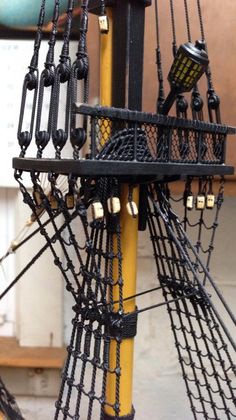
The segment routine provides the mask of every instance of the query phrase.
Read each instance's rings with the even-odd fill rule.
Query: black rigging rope
[[[175,18],[174,5],[173,0],[170,0],[170,11],[171,17],[172,35],[172,48],[173,56],[175,57],[177,52],[177,48],[176,31]]]
[[[7,389],[1,378],[0,379],[0,412],[1,418],[3,414],[4,415],[4,419],[11,420],[24,420],[24,419],[16,402],[14,397],[10,393]]]
[[[70,118],[71,106],[71,63],[69,47],[72,26],[72,22],[74,6],[74,0],[68,0],[67,13],[67,19],[63,37],[63,43],[58,65],[55,72],[55,82],[53,94],[52,117],[52,138],[56,153],[56,158],[60,158],[61,151],[65,145],[68,138]],[[58,128],[59,109],[60,99],[61,84],[66,84],[66,103],[64,113],[64,128]]]
[[[52,29],[49,37],[48,48],[45,61],[43,70],[40,77],[40,82],[38,98],[38,104],[36,120],[36,131],[35,129],[36,144],[38,149],[37,154],[37,158],[42,157],[42,153],[49,141],[51,136],[52,124],[53,89],[55,81],[55,71],[54,52],[56,41],[57,30],[59,15],[59,8],[60,2],[59,0],[55,0],[53,15],[52,20]],[[46,130],[41,130],[41,125],[42,113],[45,112],[43,105],[46,87],[50,89],[50,104],[47,113],[47,126]]]
[[[172,35],[172,50],[173,56],[175,59],[178,50],[176,32],[176,28],[175,13],[174,4],[173,0],[170,0],[170,13],[171,17]],[[183,94],[179,94],[178,96],[177,94],[176,107],[177,117],[182,118],[187,118],[188,102],[184,96]],[[183,150],[183,155],[188,153],[189,148],[187,142],[185,142],[181,132],[181,130],[179,130],[180,146],[180,151]],[[185,16],[188,17],[188,15]]]
[[[228,339],[235,351],[236,347],[234,341],[222,319],[202,285],[202,281],[197,273],[198,269],[191,261],[188,247],[189,243],[183,228],[170,207],[168,196],[164,190],[157,184],[155,190],[151,189],[150,195],[151,207],[149,207],[149,227],[153,245],[154,254],[157,265],[157,273],[163,288],[163,294],[165,298],[177,349],[188,396],[193,414],[196,419],[201,415],[208,419],[220,419],[223,413],[229,419],[236,417],[235,406],[236,406],[235,389],[230,379],[231,375],[236,376],[236,370],[224,338]],[[169,295],[175,300],[183,290],[183,284],[194,285],[198,293],[188,299],[184,297],[171,304]],[[216,394],[220,395],[216,404]],[[173,265],[170,263],[173,257]],[[193,376],[189,375],[191,371]],[[193,255],[197,257],[197,253]]]
[[[89,62],[87,50],[87,42],[88,20],[88,0],[82,0],[81,5],[82,12],[80,22],[80,37],[79,41],[77,54],[77,58],[72,65],[71,84],[71,102],[73,103],[77,102],[78,98],[82,95],[82,100],[84,103],[88,103],[89,91]],[[79,152],[82,147],[85,143],[87,136],[87,116],[83,116],[83,121],[81,127],[77,127],[76,115],[73,112],[71,115],[71,129],[70,136],[72,145],[74,149],[74,158],[77,159],[79,158]],[[79,81],[83,84],[82,93],[80,92]]]
[[[214,305],[205,289],[201,280],[198,274],[195,270],[194,266],[188,253],[188,249],[190,249],[201,267],[204,273],[214,289],[228,314],[235,326],[236,324],[236,319],[235,317],[215,283],[210,274],[207,270],[199,257],[198,253],[192,245],[188,238],[177,217],[169,206],[169,202],[161,191],[161,195],[165,202],[163,203],[167,208],[163,207],[162,210],[159,207],[158,209],[156,201],[154,204],[155,209],[160,216],[163,220],[167,229],[167,235],[171,237],[175,245],[183,256],[184,260],[185,260],[189,270],[191,271],[193,275],[197,285],[214,312],[219,322],[231,344],[236,352],[236,344],[230,334],[229,331]],[[175,225],[172,228],[172,222]],[[175,235],[174,229],[176,229],[176,233]]]
[[[220,106],[220,99],[218,95],[216,93],[214,89],[212,78],[212,74],[211,69],[209,64],[206,71],[207,82],[208,86],[207,98],[208,102],[208,110],[210,122],[215,122],[219,124],[221,124]],[[204,28],[202,13],[201,4],[201,0],[197,0],[197,7],[199,19],[200,28],[202,40],[205,44],[206,51],[207,51],[207,47]]]
[[[186,19],[186,26],[188,38],[188,42],[192,42],[191,35],[190,22],[188,6],[188,0],[184,0],[185,17]]]
[[[161,54],[160,41],[159,20],[158,2],[155,0],[155,16],[156,36],[156,56],[157,72],[159,85],[158,94],[157,105],[156,107],[157,113],[161,112],[161,107],[164,102],[165,98],[164,87],[163,73],[162,62]]]
[[[109,219],[92,220],[87,209],[93,196],[106,208],[108,198],[112,193],[119,194],[119,182],[103,178],[96,182],[83,179],[80,190],[75,184],[71,184],[77,202],[75,211],[67,210],[66,201],[57,187],[55,176],[49,175],[53,196],[58,205],[57,209],[64,218],[64,225],[60,227],[53,220],[55,212],[51,207],[50,198],[40,187],[38,174],[32,176],[34,191],[40,191],[41,203],[52,222],[53,236],[49,236],[40,218],[36,218],[42,233],[46,240],[46,247],[50,248],[66,283],[66,287],[75,300],[73,325],[71,339],[68,349],[68,356],[62,376],[61,388],[57,402],[55,418],[72,419],[82,415],[86,419],[98,418],[104,420],[107,406],[114,409],[114,418],[119,419],[120,365],[120,345],[124,332],[134,324],[134,317],[145,311],[166,305],[170,318],[180,362],[192,409],[195,418],[203,414],[207,418],[220,418],[220,413],[224,413],[227,419],[235,417],[232,395],[235,391],[229,380],[230,375],[235,374],[235,369],[226,344],[226,339],[236,349],[235,343],[221,317],[212,302],[203,283],[214,282],[199,257],[201,250],[191,246],[184,229],[170,206],[171,193],[168,184],[156,184],[149,188],[148,222],[160,286],[129,296],[123,296],[122,259],[119,218],[113,219],[113,228],[109,228]],[[160,290],[162,291],[164,300],[149,306],[138,308],[133,314],[124,314],[123,309],[125,301]],[[116,391],[113,404],[107,400],[106,387],[108,375],[114,375]],[[72,216],[75,212],[81,222],[83,241],[79,246],[72,224]],[[38,205],[23,186],[22,182],[18,180],[26,203],[35,214]],[[111,365],[109,359],[109,347],[115,338],[117,347],[116,364]],[[55,241],[59,244],[64,256],[64,262],[60,261],[56,253]],[[72,252],[76,255],[77,271],[71,258]],[[118,300],[113,291],[113,287],[119,287]],[[215,223],[207,228],[215,229]],[[218,207],[216,207],[216,219],[218,216]],[[222,195],[222,185],[218,194]],[[210,181],[206,178],[204,186]],[[217,393],[220,397],[215,403]],[[234,323],[236,318],[230,317]]]
[[[34,44],[34,51],[29,68],[29,72],[25,76],[23,84],[22,92],[22,96],[20,110],[18,128],[17,136],[21,150],[20,156],[24,157],[27,149],[32,139],[35,117],[36,107],[37,103],[38,89],[39,77],[38,66],[39,52],[41,44],[42,38],[42,28],[44,23],[45,13],[45,0],[42,0],[39,16],[37,28],[36,36]],[[33,104],[32,104],[30,120],[29,122],[30,126],[29,130],[23,132],[23,125],[25,113],[27,96],[29,91],[33,91]]]

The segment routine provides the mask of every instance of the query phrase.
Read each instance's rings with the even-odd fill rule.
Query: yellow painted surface
[[[106,11],[109,19],[109,30],[108,34],[101,34],[100,37],[100,104],[103,106],[111,106],[112,98],[112,32],[113,28],[112,15],[112,10],[108,7]]]
[[[109,21],[109,30],[108,34],[101,34],[100,37],[100,104],[103,106],[111,106],[112,100],[112,35],[113,31],[112,10],[109,8],[107,8],[107,13]],[[101,140],[101,144],[104,144],[109,137],[112,127],[108,126]]]
[[[122,276],[124,281],[123,292],[123,298],[136,294],[136,270],[137,250],[138,228],[138,218],[135,219],[128,214],[126,207],[128,199],[128,185],[123,185],[121,196],[121,237],[122,255],[123,259],[122,264]],[[119,416],[123,416],[131,413],[132,409],[132,392],[133,370],[134,339],[126,339],[122,341],[120,351],[120,359],[121,373],[119,390],[120,410]],[[109,34],[100,36],[100,104],[104,106],[111,106],[112,102],[112,29],[113,25],[112,18],[112,10],[108,8],[107,12],[110,26]],[[107,374],[106,401],[112,405],[116,403],[116,375],[111,373]],[[116,340],[112,340],[110,348],[110,368],[115,370],[117,362],[117,345]],[[124,302],[124,312],[126,313],[135,311],[135,299]],[[119,300],[119,286],[113,286],[113,301]],[[118,264],[116,259],[113,268],[113,275],[114,279],[118,279]],[[138,205],[139,193],[138,187],[133,190],[133,199]],[[108,415],[115,416],[115,411],[106,404],[105,409]],[[114,253],[117,249],[117,238],[115,234],[113,238],[114,244]],[[103,139],[104,143],[109,136],[109,130],[107,130],[106,135]],[[115,305],[115,310],[118,310],[118,305]]]
[[[123,298],[135,295],[136,291],[137,253],[138,229],[138,218],[134,218],[128,214],[126,207],[128,196],[128,185],[123,185],[121,196],[121,227],[122,263],[122,272],[124,284],[123,289]],[[120,411],[119,416],[123,416],[131,413],[132,409],[133,368],[134,344],[134,338],[129,339],[124,339],[121,344],[120,353],[120,364],[121,368],[120,387]],[[107,394],[106,392],[107,401],[111,404],[115,404],[116,386],[116,374],[108,374],[107,381]],[[110,368],[115,370],[117,359],[117,343],[112,339],[110,351]],[[135,311],[135,299],[131,299],[124,302],[124,312],[127,313]],[[133,189],[133,199],[138,207],[139,193],[139,187]],[[113,287],[113,297],[114,301],[119,300],[119,287],[117,285]],[[118,264],[114,262],[114,280],[118,279]],[[114,416],[114,410],[107,405],[106,410],[107,413]],[[114,235],[114,244],[117,241]],[[115,310],[118,310],[118,305],[116,305]],[[115,247],[115,252],[117,251],[117,247]]]

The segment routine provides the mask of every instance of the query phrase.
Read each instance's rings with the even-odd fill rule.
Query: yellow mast
[[[134,218],[128,214],[126,206],[128,199],[128,184],[123,184],[121,190],[121,211],[120,215],[121,231],[122,261],[122,275],[124,283],[123,288],[123,298],[135,295],[136,291],[137,242],[138,238],[138,218]],[[120,364],[121,368],[120,387],[120,408],[119,417],[125,416],[132,413],[132,390],[133,368],[134,344],[134,338],[127,338],[122,340],[120,351]],[[112,9],[107,7],[107,13],[109,17],[109,22],[110,28],[108,34],[101,34],[100,51],[100,101],[103,106],[112,106],[112,38],[113,30]],[[106,398],[107,402],[112,405],[116,402],[116,374],[108,373],[107,379]],[[110,349],[110,368],[115,370],[117,359],[117,343],[115,339],[112,339]],[[130,313],[135,311],[135,298],[124,302],[124,313]],[[133,188],[133,200],[138,206],[139,194],[139,187]],[[113,295],[114,301],[119,301],[119,286],[113,286]],[[110,416],[116,416],[112,407],[105,405],[105,412]],[[118,264],[114,262],[114,279],[118,278]],[[113,239],[115,249],[117,246],[117,238],[115,234]]]

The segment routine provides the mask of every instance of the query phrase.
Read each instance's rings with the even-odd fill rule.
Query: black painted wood
[[[52,172],[59,174],[68,174],[72,173],[79,176],[117,176],[121,177],[133,176],[142,180],[143,177],[156,177],[161,179],[165,177],[174,176],[185,176],[189,175],[193,176],[222,175],[232,175],[235,169],[231,166],[210,164],[193,164],[171,163],[154,163],[150,162],[146,163],[138,162],[101,161],[95,160],[85,160],[61,159],[63,160],[51,159],[21,158],[13,158],[13,168],[19,170],[27,171]]]

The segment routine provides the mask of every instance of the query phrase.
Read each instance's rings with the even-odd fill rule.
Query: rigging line
[[[174,278],[175,276],[175,266],[174,268],[172,263],[171,265],[171,260],[168,255],[168,253],[166,239],[168,239],[166,236],[159,217],[158,218],[155,211],[154,214],[154,218],[150,208],[150,203],[149,206],[149,211],[151,216],[153,233],[158,240],[156,240],[157,252],[161,258],[160,257],[162,269],[165,277],[168,277],[167,272],[169,272],[170,276]],[[158,228],[160,235],[158,238],[157,229]],[[157,228],[156,227],[154,221],[155,219],[157,223]],[[167,267],[165,267],[164,258],[166,262]],[[162,251],[162,249],[164,254],[162,257]],[[152,239],[152,243],[154,243],[153,241]]]
[[[227,409],[223,392],[219,378],[217,375],[217,368],[215,362],[214,364],[214,359],[213,354],[210,350],[209,344],[207,340],[206,339],[204,332],[204,328],[202,324],[202,321],[197,317],[198,324],[200,328],[200,329],[208,356],[213,373],[214,379],[218,388],[219,393],[220,392],[220,396],[225,410]],[[196,314],[199,314],[199,307],[194,301],[193,304]],[[205,315],[207,321],[208,316],[207,311],[202,309],[203,315]],[[219,357],[221,357],[216,345],[215,349]],[[212,328],[208,328],[210,329],[211,337],[213,333]],[[224,374],[224,368],[221,363],[221,367]],[[207,388],[209,394],[211,388]],[[221,391],[222,389],[222,393],[219,391]],[[227,417],[229,418],[228,414]],[[207,379],[206,382],[207,384]],[[212,404],[212,399],[211,402]]]
[[[63,36],[63,44],[61,52],[61,57],[60,57],[64,63],[67,59],[70,59],[69,50],[70,45],[70,40],[72,25],[73,14],[74,10],[75,0],[68,0],[66,16],[66,25]]]
[[[24,158],[26,151],[30,144],[32,139],[35,120],[35,116],[37,104],[38,91],[39,85],[39,73],[38,66],[39,52],[41,44],[43,34],[42,29],[44,23],[45,13],[45,0],[42,0],[38,21],[36,35],[34,43],[34,51],[28,68],[29,70],[27,74],[25,75],[23,83],[20,109],[17,132],[17,136],[19,144],[21,149],[20,156]],[[26,131],[23,130],[23,125],[25,117],[26,105],[28,94],[31,91],[33,91],[33,102],[31,108],[31,114],[29,118],[29,129]]]
[[[35,255],[32,259],[23,269],[10,284],[0,295],[0,301],[20,279],[31,267],[37,260],[46,250],[50,245],[48,241]],[[60,228],[57,231],[61,233],[64,230],[67,225],[67,222],[64,222]],[[77,218],[77,212],[75,211],[71,216],[71,220],[73,220],[76,216]],[[56,238],[57,234],[54,234],[50,239],[51,242]],[[45,224],[41,224],[39,230],[41,231],[44,225]],[[50,220],[46,222],[49,223]]]
[[[134,313],[137,314],[145,312],[149,310],[157,308],[169,304],[185,299],[192,297],[198,294],[198,290],[197,292],[196,290],[192,292],[182,296],[163,302],[140,309],[137,309],[136,311],[124,315],[124,318],[128,318],[129,316],[133,316]]]
[[[152,292],[161,290],[164,288],[161,286],[157,287],[151,289],[148,289],[144,291],[131,296],[129,296],[125,298],[123,298],[123,301],[129,300],[134,298],[142,296],[146,294],[152,293]],[[118,302],[113,302],[116,303]]]
[[[71,361],[73,352],[73,348],[75,348],[75,339],[77,331],[78,315],[76,312],[75,316],[72,321],[72,330],[69,344],[67,348],[67,353],[68,355],[65,362],[64,368],[61,375],[61,381],[59,393],[57,399],[57,401],[55,405],[56,406],[56,410],[54,418],[54,420],[57,420],[58,418],[61,405],[65,388],[66,382],[66,377],[65,372],[69,372],[68,371]]]
[[[188,316],[189,310],[185,300],[181,303],[183,303],[183,310],[185,313],[185,315],[180,311],[180,306],[178,302],[176,303],[177,315],[180,323],[182,335],[185,343],[185,351],[187,352],[194,377],[195,381],[195,386],[196,386],[202,408],[204,414],[206,414],[205,402],[202,393],[203,391],[198,380],[198,377],[194,360],[194,356],[192,353],[192,349],[189,344],[188,337],[184,328],[185,317],[187,318],[188,324],[190,329],[190,333],[193,338],[193,342],[195,346],[196,350],[199,350],[198,343],[196,339],[193,334],[194,328],[191,318]],[[202,368],[203,366],[203,361],[200,353],[197,351],[197,357]],[[207,385],[207,379],[205,374],[203,374],[206,383]],[[210,391],[207,389],[210,398],[212,398]],[[175,297],[176,293],[173,289],[172,293]],[[216,415],[216,411],[214,414]]]
[[[56,42],[56,38],[58,27],[59,12],[60,4],[60,0],[55,0],[52,22],[52,28],[48,44],[49,47],[48,48],[45,65],[51,65],[54,67],[54,52]]]
[[[157,103],[157,113],[161,111],[161,106],[163,103],[165,99],[164,87],[163,72],[161,54],[160,43],[159,22],[159,14],[157,0],[155,0],[155,12],[156,32],[156,41],[157,45],[156,50],[156,58],[157,72],[159,85],[159,89]]]
[[[26,232],[36,220],[35,216],[36,215],[32,214],[26,224],[18,234],[14,240],[12,241],[12,245],[11,245],[6,253],[1,257],[0,258],[0,264],[11,254],[14,252],[26,242],[29,240],[36,234],[40,231],[40,228],[38,228],[33,232],[16,245],[15,246],[14,242],[18,242],[18,238],[21,236],[23,238],[26,233]],[[64,177],[59,177],[59,178],[61,182],[61,189],[62,191],[62,186],[65,188],[64,193],[66,190],[66,185]],[[38,216],[42,216],[42,214],[46,211],[43,208],[38,210]],[[48,219],[42,226],[42,227],[47,226],[47,225],[50,221],[50,219]],[[59,211],[57,214],[53,215],[54,218],[58,216],[61,212]],[[49,189],[50,185],[48,182],[48,187]],[[62,184],[63,181],[63,185]]]
[[[67,392],[66,399],[64,407],[65,412],[68,412],[70,406],[70,402],[72,397],[72,393],[73,385],[75,381],[75,374],[77,362],[77,358],[73,357],[71,361],[71,366],[68,366],[68,371],[70,367],[70,374],[69,371],[66,372],[68,380],[66,382],[67,388]],[[82,329],[78,328],[76,333],[75,340],[75,346],[76,352],[81,352],[82,340]],[[86,358],[83,362],[81,369],[80,378],[82,377],[82,381],[80,379],[80,384],[82,383],[82,387],[85,374],[86,365],[88,361]],[[87,332],[85,335],[84,346],[85,349],[87,344],[86,336]],[[80,389],[78,389],[77,400],[78,398],[78,394],[81,394]],[[77,401],[76,403],[76,407],[75,411],[77,411]],[[85,350],[84,353],[86,353]]]
[[[219,190],[217,200],[216,212],[212,230],[212,235],[211,235],[209,248],[206,266],[209,271],[210,262],[211,262],[212,253],[214,246],[214,242],[216,234],[216,230],[218,226],[218,224],[219,216],[223,201],[224,189],[224,185],[225,181],[223,177],[221,180],[220,190],[219,188]],[[205,285],[206,281],[206,275],[203,280],[203,284]]]
[[[67,178],[63,176],[60,176],[57,181],[56,183],[56,187],[60,190],[62,194],[66,192],[68,188]]]
[[[236,319],[232,311],[228,305],[222,294],[208,271],[205,266],[202,262],[194,246],[193,247],[182,227],[181,225],[180,228],[188,247],[190,248],[201,267],[205,275],[204,280],[206,282],[205,278],[207,278],[211,284],[222,303],[225,309],[228,313],[231,319],[235,326],[236,326]]]
[[[177,117],[180,118],[187,118],[188,102],[183,94],[179,93],[177,96],[176,101],[176,107]],[[170,0],[171,23],[172,27],[172,36],[173,34],[172,49],[173,57],[175,58],[177,54],[178,50],[176,36],[176,30],[175,17],[174,4],[173,0]],[[180,143],[184,148],[184,143],[188,150],[188,141],[183,139],[182,140],[181,129],[178,134],[179,139]]]
[[[175,58],[177,50],[176,33],[175,20],[174,9],[173,0],[170,0],[170,7],[171,17],[172,33],[173,39],[172,41],[173,55]]]
[[[97,369],[97,365],[95,364],[94,363],[93,368],[91,384],[90,392],[94,392],[95,391],[96,379]],[[103,224],[99,226],[98,224],[97,229],[99,229],[100,236],[98,245],[101,250],[102,248],[104,236],[104,229],[105,231]],[[90,420],[92,415],[92,412],[94,401],[93,399],[90,399],[89,403],[88,412],[88,420]],[[96,282],[96,284],[94,292],[95,296],[95,299],[98,300],[99,286],[100,282]],[[101,254],[97,256],[97,267],[101,267],[101,261],[102,257]],[[97,357],[95,356],[96,348],[96,336],[95,338],[94,357]],[[98,327],[100,334],[101,332],[101,326]],[[100,336],[99,341],[102,340]],[[100,354],[100,349],[99,351],[99,356]],[[95,256],[94,259],[96,260]],[[100,269],[99,272],[100,274]],[[93,326],[92,324],[91,327]]]
[[[202,112],[203,105],[203,101],[201,97],[199,91],[197,83],[193,88],[191,104],[192,112],[193,119],[196,119],[203,120],[203,110]],[[189,11],[188,0],[184,0],[184,5],[186,24],[187,30],[188,42],[192,43],[191,28],[190,22]]]
[[[184,241],[187,245],[187,246],[193,253],[197,261],[201,267],[207,279],[208,279],[215,291],[224,307],[228,313],[231,319],[235,326],[236,326],[236,319],[233,313],[229,307],[222,294],[215,283],[209,272],[201,260],[195,248],[191,243],[187,235],[172,208],[170,207],[168,202],[166,198],[162,192],[162,196],[164,200],[168,207],[168,212],[172,217],[172,218],[178,226],[178,228],[181,232],[182,236],[184,237]],[[162,213],[160,209],[159,210],[159,214],[163,214],[162,215],[163,220],[167,223],[166,217],[168,217]],[[198,279],[198,277],[195,271],[195,269],[193,273],[195,277],[195,273],[196,275],[196,279]],[[199,278],[199,280],[202,288],[205,290],[202,283]],[[156,202],[154,202],[156,210],[157,209],[158,209]],[[192,267],[192,261],[191,263],[189,256],[188,258],[189,262]]]
[[[163,289],[163,286],[161,286],[154,288],[145,290],[145,291],[132,295],[129,296],[125,298],[123,298],[123,301],[127,301],[133,299],[137,297],[143,296],[143,295],[151,293],[155,291],[158,291]],[[98,309],[100,307],[110,306],[111,304],[110,302],[105,304],[103,303],[101,303],[97,305]],[[111,303],[115,304],[119,303],[119,300],[116,300]]]
[[[172,238],[176,245],[184,256],[195,279],[206,300],[211,307],[221,326],[224,331],[225,334],[233,348],[236,352],[236,344],[233,339],[229,331],[216,308],[208,294],[199,277],[196,272],[192,263],[184,248],[180,242],[176,237],[172,227],[169,225],[168,220],[168,216],[159,209],[155,201],[153,201],[153,203],[158,213],[161,217],[163,221],[167,226],[169,232]],[[198,256],[197,254],[196,252],[196,256]],[[236,325],[236,320],[235,323]]]
[[[49,184],[48,180],[48,176],[46,172],[42,173],[44,174],[40,174],[39,179],[40,184],[44,191],[46,190],[46,187],[47,189]],[[42,179],[42,183],[41,181]]]
[[[78,390],[75,407],[76,405],[75,414],[78,414],[80,408],[82,393],[82,388],[84,387],[85,373],[88,365],[87,364],[88,361],[86,357],[82,362],[82,365],[80,371],[80,380],[79,382],[81,386]],[[99,229],[97,224],[93,224],[90,237],[91,241],[92,248],[97,248],[97,245],[99,233]],[[93,271],[94,264],[96,267],[95,259],[90,252],[87,255],[85,266],[87,271],[89,272]],[[88,351],[86,348],[88,343],[91,342],[91,337],[87,329],[83,346],[83,353],[87,355]],[[69,406],[71,398],[71,393],[72,387],[71,389],[69,383],[69,389],[67,395],[65,407]],[[76,359],[74,358],[72,365],[70,379],[74,377],[76,365]],[[87,281],[86,277],[83,275],[83,281],[81,289],[84,294]],[[89,324],[89,330],[91,327],[91,320]],[[87,292],[87,297],[89,293],[89,286]],[[86,335],[88,334],[87,339],[86,341]],[[90,345],[89,347],[89,354],[90,352]],[[80,343],[81,346],[81,340]]]
[[[55,82],[53,87],[53,91],[51,111],[51,115],[52,137],[54,146],[56,150],[56,156],[60,156],[61,151],[67,142],[69,130],[70,116],[71,100],[70,96],[71,76],[71,59],[69,55],[70,41],[74,4],[74,0],[69,0],[67,7],[67,14],[66,25],[64,30],[63,39],[64,39],[61,51],[59,58],[59,63],[56,68],[55,73]],[[64,93],[66,101],[65,106],[63,111],[64,115],[63,119],[63,126],[64,127],[60,126],[59,115],[61,106],[60,101],[62,93],[62,84],[66,84],[66,88]]]
[[[199,225],[197,239],[196,246],[197,252],[199,255],[201,243],[202,239],[203,225],[203,217],[205,209],[205,208],[201,210],[200,209]],[[204,197],[206,195],[206,191],[208,180],[204,180],[204,182],[203,183],[203,179],[199,178],[198,195],[202,195],[203,193]],[[195,264],[197,264],[197,261],[195,261]]]
[[[44,174],[40,174],[39,181],[39,183],[42,189],[46,194],[49,193],[49,192],[51,188],[50,182],[48,179],[48,174],[46,173],[42,173]],[[58,188],[59,188],[63,191],[61,192],[65,192],[67,187],[67,178],[65,175],[61,175],[61,174],[57,177],[57,181],[56,181]]]
[[[55,48],[57,31],[59,15],[60,1],[59,0],[55,0],[52,21],[52,29],[49,36],[48,47],[44,64],[44,68],[41,73],[40,78],[39,90],[38,97],[36,119],[35,136],[37,148],[37,158],[41,158],[43,151],[47,145],[49,141],[51,136],[52,126],[52,107],[53,89],[55,82]],[[46,130],[42,130],[41,124],[42,122],[42,115],[45,106],[44,101],[45,93],[45,89],[50,88],[50,102],[49,107],[47,112],[46,125]]]
[[[12,420],[10,419],[19,420],[24,420],[24,419],[17,404],[14,396],[10,394],[10,393],[3,382],[1,378],[0,379],[0,415],[2,419],[7,419]]]
[[[148,201],[148,215],[147,219],[149,231],[149,235],[152,243],[153,249],[153,254],[156,262],[157,276],[159,278],[161,277],[162,273],[163,272],[165,276],[167,275],[166,271],[165,264],[162,257],[159,260],[159,255],[161,255],[160,239],[159,238],[156,231],[156,227],[154,222],[152,213],[150,208],[150,204]],[[155,242],[154,238],[156,238]]]
[[[178,344],[179,342],[175,327],[174,319],[173,316],[172,309],[168,303],[167,305],[167,309],[170,319],[171,327],[174,337],[175,344],[177,351],[180,364],[182,373],[182,376],[184,380],[187,392],[193,414],[195,420],[197,420],[196,413],[195,415],[195,410],[196,410],[193,404],[192,395],[192,394],[189,383],[187,379],[187,374],[184,363],[182,363],[183,358],[180,350],[180,346]],[[163,289],[163,294],[165,299],[167,299],[166,289]]]
[[[217,363],[217,371],[214,363],[215,356],[210,352],[208,352],[210,358],[212,359],[213,375],[219,389],[220,390],[221,386],[221,382],[227,383],[228,390],[232,398],[226,396],[226,393],[220,394],[223,403],[225,406],[225,399],[234,399],[234,395],[233,390],[229,376],[226,370],[226,357],[228,358],[227,359],[230,364],[230,368],[233,372],[235,377],[235,372],[233,362],[228,352],[224,342],[223,338],[219,332],[217,325],[214,319],[214,315],[211,312],[210,308],[208,308],[208,315],[206,311],[201,308],[204,316],[205,314],[207,324],[208,324],[211,337],[213,342],[217,343],[218,341],[215,334],[214,329],[218,335],[220,339],[223,350],[224,348],[225,357],[223,358],[221,354],[220,348],[216,345],[214,348],[219,360]],[[213,329],[211,326],[211,322],[212,320],[216,328]],[[219,373],[219,367],[221,367],[221,373]],[[209,346],[208,342],[206,346]],[[209,347],[206,348],[209,349]]]
[[[155,0],[155,16],[156,32],[156,36],[157,48],[160,48],[160,40],[159,23],[159,16],[157,0]]]
[[[88,103],[89,93],[89,62],[87,48],[88,15],[88,4],[89,0],[81,0],[81,10],[79,30],[80,36],[76,55],[76,59],[72,65],[71,72],[71,81],[70,85],[71,103],[73,103],[81,100],[85,103]],[[88,124],[88,116],[84,115],[78,127],[77,126],[77,118],[74,113],[70,113],[70,137],[73,150],[73,155],[74,159],[79,159],[79,152],[85,143]],[[80,85],[82,82],[82,90]]]
[[[96,260],[96,255],[92,253],[88,253],[88,259],[86,265],[88,272],[89,273],[93,273],[93,272],[99,275],[100,275],[101,271],[100,273],[101,261],[102,255],[97,254],[97,258]],[[100,244],[103,239],[104,229],[103,222],[101,222],[101,225],[98,221],[93,227],[93,231],[91,234],[92,242],[92,246],[93,250],[97,248],[97,244],[101,250]],[[93,293],[95,293],[92,299],[93,299],[93,304],[95,304],[98,308],[97,301],[97,296],[100,291],[101,299],[104,300],[105,298],[105,294],[101,282],[96,279],[95,292]],[[86,276],[84,276],[84,283],[83,290],[85,289],[86,281]]]
[[[0,301],[12,288],[20,279],[31,267],[44,252],[45,252],[49,245],[47,242],[37,253],[24,268],[16,277],[10,284],[0,295]]]
[[[17,245],[11,246],[4,256],[3,255],[0,259],[0,265],[4,260],[4,259],[8,257],[9,255],[13,253],[22,246],[29,240],[33,237],[38,233],[40,232],[41,228],[42,227],[39,227],[36,229],[30,234],[26,237],[20,242]],[[50,218],[42,224],[43,229],[51,221]],[[55,215],[54,217],[57,217],[60,213],[56,214]]]
[[[219,338],[221,346],[217,350],[217,355],[219,359],[219,362],[222,368],[224,374],[223,378],[218,372],[218,376],[221,380],[226,382],[230,392],[231,396],[234,398],[233,392],[232,391],[236,390],[236,388],[231,386],[230,376],[229,375],[229,371],[231,370],[234,375],[235,378],[236,376],[236,368],[234,363],[225,343],[219,328],[219,326],[216,321],[212,312],[211,308],[208,308],[208,311],[211,318],[209,325],[212,325],[211,321],[213,321],[214,329],[210,327],[210,332],[212,341],[213,343],[217,343]],[[229,364],[228,368],[226,369],[225,361],[224,361],[220,352],[224,351],[227,357]],[[208,324],[209,317],[206,317],[206,321]],[[236,407],[236,402],[234,399],[234,403]],[[217,340],[216,335],[216,333],[218,338]]]
[[[206,300],[211,307],[215,314],[225,334],[232,346],[235,351],[236,351],[236,345],[229,331],[221,317],[219,313],[209,296],[199,277],[196,272],[192,263],[185,251],[185,250],[178,240],[175,236],[174,232],[170,226],[168,224],[168,228],[173,240],[180,249],[188,262],[188,264],[192,273],[193,273],[194,277],[197,282],[199,287],[203,294]],[[165,219],[165,215],[161,213],[163,218]]]
[[[204,28],[202,14],[200,0],[197,0],[198,15],[199,17],[200,28],[202,41],[205,41],[205,37]]]
[[[192,41],[191,38],[190,22],[189,15],[188,5],[187,0],[184,0],[185,17],[186,18],[187,34],[189,43],[190,42]]]
[[[198,13],[200,28],[201,36],[202,40],[205,44],[205,49],[207,53],[208,51],[207,44],[205,35],[203,22],[201,5],[201,1],[199,0],[197,0],[197,5]],[[214,89],[213,85],[212,76],[210,65],[208,65],[206,72],[208,87],[209,92],[210,92],[214,93]],[[220,123],[220,113],[217,117],[218,122]],[[218,107],[219,109],[219,105],[218,103]],[[218,97],[217,98],[219,101]]]
[[[70,263],[70,259],[67,248],[63,241],[63,240],[60,235],[61,231],[58,228],[53,217],[53,212],[49,203],[49,201],[46,205],[46,210],[51,219],[52,226],[55,232],[55,238],[57,238],[63,251],[66,261]],[[65,228],[66,226],[69,232],[71,228],[70,224],[71,220],[71,218],[70,214],[65,213],[65,207],[66,206],[62,207],[63,211],[63,214],[65,218]],[[79,290],[80,288],[78,277],[75,271],[75,267],[74,266],[70,264],[70,271],[72,275]],[[53,186],[53,178],[51,184],[52,185],[52,189],[54,192],[56,200],[57,198],[58,203],[62,202],[61,201],[60,195],[57,194],[57,190],[55,186],[54,184]],[[81,265],[82,261],[81,256],[78,249],[75,249],[77,257],[79,258]],[[37,216],[37,221],[40,225],[41,224],[40,220]],[[55,249],[53,251],[53,246],[51,249],[54,255]],[[49,236],[46,240],[50,240]],[[63,272],[63,275],[65,275],[65,272]]]
[[[188,281],[186,282],[191,284],[191,281],[186,270],[186,268],[181,262],[181,255],[179,251],[177,253],[175,248],[173,245],[173,241],[170,241],[169,245],[170,245],[171,258],[172,262],[173,270],[175,272],[177,272],[179,280],[180,279],[182,278],[187,280]],[[166,234],[167,238],[169,236],[168,233],[166,226],[165,225]],[[179,261],[180,263],[180,264],[176,262]]]

